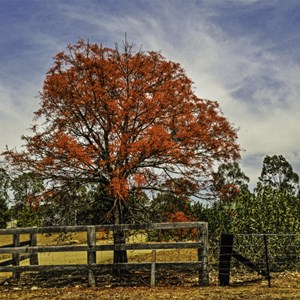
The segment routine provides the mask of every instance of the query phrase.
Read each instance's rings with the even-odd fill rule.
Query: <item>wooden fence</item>
[[[154,223],[150,224],[118,225],[78,226],[60,226],[37,228],[38,227],[21,228],[0,229],[0,235],[12,235],[12,244],[0,246],[0,254],[8,254],[13,255],[11,259],[0,262],[0,272],[12,272],[15,279],[20,277],[21,272],[34,271],[42,272],[53,271],[67,272],[72,271],[86,271],[88,275],[88,281],[90,286],[96,286],[95,274],[97,271],[112,270],[116,267],[123,269],[148,269],[151,273],[151,285],[155,284],[155,269],[165,268],[176,269],[193,269],[199,271],[199,286],[207,286],[209,281],[208,274],[208,226],[206,222],[187,222],[185,223]],[[115,231],[119,230],[130,231],[171,230],[187,229],[189,228],[198,228],[198,234],[197,241],[193,242],[173,242],[151,243],[102,244],[96,244],[96,232],[101,230],[110,231]],[[110,263],[97,263],[97,251],[112,251],[114,250],[152,250],[152,262],[145,262],[123,263],[114,264]],[[38,246],[37,234],[69,233],[74,233],[76,232],[86,232],[87,238],[86,245],[62,245]],[[38,253],[50,253],[53,252],[86,252],[87,258],[86,264],[69,264],[43,265],[39,264]],[[155,251],[164,249],[197,249],[198,261],[162,262],[156,262],[155,255]],[[20,235],[29,234],[29,240],[20,242]],[[29,265],[20,265],[20,262],[25,259],[29,259]]]

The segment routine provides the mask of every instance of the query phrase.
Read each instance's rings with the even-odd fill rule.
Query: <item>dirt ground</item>
[[[16,281],[11,279],[3,282],[0,286],[0,299],[19,300],[35,299],[72,300],[102,299],[119,300],[131,300],[180,299],[204,299],[208,300],[217,299],[223,300],[234,299],[300,299],[300,272],[288,272],[283,273],[272,274],[271,287],[270,289],[266,280],[253,275],[245,277],[238,276],[233,278],[231,286],[227,287],[219,287],[215,275],[211,276],[211,282],[209,287],[201,287],[197,286],[195,274],[179,275],[162,274],[157,280],[157,287],[153,288],[149,287],[149,278],[143,273],[138,274],[132,279],[132,275],[117,279],[99,277],[98,277],[96,289],[88,287],[82,277],[84,274],[58,276],[54,277],[48,275],[48,279],[39,275],[30,274],[22,275],[20,281]]]
[[[136,300],[177,299],[208,299],[218,299],[222,300],[233,299],[300,299],[300,293],[296,293],[289,289],[285,288],[280,289],[276,288],[269,289],[256,287],[257,288],[207,288],[161,288],[126,288],[104,289],[82,289],[84,288],[45,289],[30,291],[12,291],[2,292],[0,295],[0,299],[18,299],[22,300],[33,299],[46,299],[61,300],[65,299],[74,300],[102,299],[119,300],[127,300],[132,299]]]

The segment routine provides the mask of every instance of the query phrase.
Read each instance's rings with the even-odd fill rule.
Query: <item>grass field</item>
[[[74,277],[70,274],[61,275],[42,278],[34,274],[21,274],[21,281],[5,280],[10,274],[1,274],[0,299],[16,299],[20,300],[35,299],[71,300],[96,299],[124,300],[133,299],[149,300],[160,299],[204,299],[208,300],[215,299],[272,299],[300,299],[300,272],[288,272],[272,274],[272,286],[268,289],[267,280],[259,280],[258,275],[249,273],[245,276],[232,276],[231,287],[218,287],[217,272],[210,272],[210,287],[197,287],[197,274],[188,273],[179,275],[166,273],[157,279],[157,287],[149,288],[149,274],[137,274],[136,279],[126,278],[121,278],[117,281],[108,276],[101,278],[96,288],[90,288],[86,286],[86,278],[84,274],[80,274]],[[40,264],[81,263],[86,263],[86,253],[47,253],[39,255]],[[86,240],[85,234],[76,234],[63,240],[58,235],[38,235],[38,245],[54,245],[68,243],[85,244]],[[158,251],[157,261],[174,261],[178,260],[187,261],[196,259],[196,250],[169,251]],[[129,261],[148,261],[152,258],[150,251],[128,251]],[[97,255],[98,262],[107,262],[112,260],[112,252],[107,251]],[[11,243],[11,237],[1,236],[1,245]],[[111,239],[103,240],[99,235],[97,243],[111,243]],[[142,236],[135,236],[133,242],[140,242],[145,238]],[[29,236],[23,236],[20,240],[26,240]]]

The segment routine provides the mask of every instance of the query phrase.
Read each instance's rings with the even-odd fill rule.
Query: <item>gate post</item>
[[[18,251],[17,253],[13,253],[12,257],[13,259],[13,265],[15,266],[19,266],[20,264],[20,254]],[[13,235],[13,243],[14,247],[20,247],[20,234],[16,233],[14,234]],[[13,279],[20,279],[20,272],[18,271],[14,271],[13,274]]]
[[[230,268],[231,258],[233,250],[233,235],[231,234],[222,234],[221,237],[220,257],[219,260],[219,282],[221,286],[228,286],[230,282]]]
[[[35,232],[31,233],[30,234],[30,247],[34,247],[37,246],[37,233]],[[37,265],[39,264],[38,257],[38,253],[32,253],[30,256],[30,265]]]
[[[156,256],[156,250],[152,250],[152,254],[151,267],[151,276],[150,285],[151,287],[155,287],[155,272]]]
[[[88,226],[87,229],[87,240],[88,250],[87,254],[88,274],[88,282],[91,287],[95,287],[96,285],[96,281],[94,273],[91,267],[92,265],[96,263],[96,252],[94,248],[96,245],[96,233],[95,226]]]
[[[202,286],[208,286],[209,282],[208,261],[208,223],[203,223],[198,227],[199,233],[199,240],[201,244],[200,248],[198,248],[198,261],[200,262],[199,279],[199,285]]]

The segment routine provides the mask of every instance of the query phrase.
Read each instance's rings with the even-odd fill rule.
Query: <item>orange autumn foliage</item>
[[[126,199],[130,190],[155,189],[169,178],[187,178],[200,189],[204,188],[216,162],[220,163],[238,159],[240,149],[238,144],[236,131],[224,116],[217,102],[199,98],[195,95],[191,81],[179,64],[167,60],[158,52],[134,52],[133,47],[125,43],[123,52],[80,40],[77,44],[68,46],[67,51],[56,54],[53,66],[47,74],[40,97],[40,108],[36,113],[36,123],[32,128],[32,135],[23,136],[25,147],[23,151],[8,150],[4,153],[8,161],[16,167],[37,172],[47,178],[61,183],[71,178],[83,182],[98,182],[106,186],[115,198]],[[40,119],[43,123],[38,125]]]
[[[193,228],[189,229],[183,229],[173,230],[172,232],[172,236],[175,240],[180,241],[184,240],[185,239],[189,240],[193,240],[197,239],[199,233],[197,228]],[[165,219],[166,217],[167,222],[190,222],[194,219],[188,216],[182,211],[176,211],[178,212],[168,213],[164,213]],[[159,236],[161,237],[159,238],[163,240],[163,236]]]
[[[191,221],[189,217],[188,216],[187,217],[185,213],[181,211],[176,211],[178,212],[170,213],[166,213],[168,212],[164,213],[164,214],[168,222],[189,222]]]

